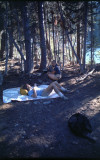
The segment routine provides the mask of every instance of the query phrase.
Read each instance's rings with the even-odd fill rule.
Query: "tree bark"
[[[46,43],[48,54],[48,58],[50,64],[52,57],[52,53],[50,45],[48,40],[47,38]]]
[[[87,12],[88,2],[84,2],[84,46],[83,59],[83,71],[85,71],[85,64],[86,50],[86,43],[87,29]]]
[[[1,72],[0,73],[0,104],[4,103],[3,102],[3,86],[2,88],[3,80],[3,76]]]
[[[72,59],[71,64],[74,65],[74,53],[72,49]],[[71,43],[72,41],[72,34],[71,36]]]
[[[30,32],[29,23],[29,19],[27,13],[27,9],[26,2],[24,2],[24,4],[22,6],[21,12],[24,26],[24,30],[25,42],[26,58],[25,65],[25,73],[30,73],[32,68],[31,57],[32,56],[31,53],[31,41]]]
[[[9,39],[10,44],[9,42],[10,47],[8,48],[10,48],[9,53],[9,58],[12,58],[13,56],[13,43],[11,39]],[[13,29],[14,31],[13,26],[14,28],[12,21],[13,21],[13,17],[11,15],[11,29],[10,29],[12,37],[13,37]],[[11,14],[13,14],[13,3],[11,1],[9,4],[10,6]]]
[[[42,5],[43,5],[42,1],[39,1],[38,4],[38,12],[39,22],[40,36],[40,41],[41,55],[41,60],[40,69],[42,70],[46,69],[46,46],[45,41],[44,30],[43,17],[43,9]]]
[[[52,27],[53,39],[53,51],[55,55],[55,49],[54,40],[55,42],[54,37],[54,21],[53,12],[52,15]]]
[[[81,56],[80,54],[81,58],[81,64],[83,61],[83,41],[84,43],[83,38],[83,34],[81,37]]]
[[[80,60],[80,21],[77,25],[77,55]],[[78,61],[77,62],[78,64]]]
[[[0,59],[3,59],[4,57],[5,45],[6,35],[4,31],[1,36],[1,46],[0,55]]]
[[[9,39],[10,43],[10,47],[9,54],[9,58],[12,58],[13,56],[13,41],[12,43],[11,39]],[[13,38],[13,30],[11,26],[11,34]]]
[[[45,38],[47,42],[47,13],[45,8],[43,9],[44,13],[44,22],[45,34]]]
[[[93,13],[92,4],[92,0],[91,2],[91,67],[93,64]]]
[[[63,29],[63,68],[64,66],[64,27]]]
[[[22,59],[25,61],[24,55],[23,54],[18,46],[10,33],[10,31],[8,31],[9,35],[9,39],[10,38],[17,49],[17,50],[20,54]]]
[[[6,34],[6,39],[5,43],[6,49],[6,56],[5,69],[5,76],[7,74],[8,68],[8,27],[7,29],[8,25],[8,4],[6,0],[6,18],[5,22]]]

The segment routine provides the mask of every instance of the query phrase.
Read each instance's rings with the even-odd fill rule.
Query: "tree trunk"
[[[83,38],[83,34],[81,37],[81,56],[80,54],[81,58],[81,64],[83,61],[83,41],[84,43]]]
[[[9,39],[10,44],[9,57],[10,58],[14,57],[13,56],[13,41],[12,43],[11,39]],[[11,34],[13,38],[13,30],[11,26]]]
[[[40,36],[40,40],[41,54],[41,60],[40,69],[42,70],[46,68],[46,47],[44,34],[44,30],[43,17],[43,9],[42,5],[43,5],[42,1],[39,1],[38,4],[38,12],[39,22]]]
[[[63,68],[64,66],[64,27],[63,29]]]
[[[51,61],[52,57],[52,53],[50,43],[50,27],[48,23],[49,33],[49,41],[48,39],[47,32],[47,28],[48,14],[48,10],[46,13],[44,10],[44,12],[45,22],[44,20],[45,24],[45,28],[46,38],[46,42],[47,56],[48,58],[47,65],[49,65]],[[46,17],[46,15],[47,15],[47,16]]]
[[[50,45],[50,27],[48,14],[48,9],[47,11],[47,19],[48,25],[47,26],[48,34],[47,38],[49,42]]]
[[[1,46],[0,55],[0,59],[4,58],[5,45],[6,35],[4,31],[1,36]]]
[[[59,34],[57,29],[57,59],[56,61],[58,64],[59,60]]]
[[[33,41],[31,43],[31,48],[32,60],[31,58],[32,66],[33,70],[34,68],[34,64],[33,60],[34,54],[33,50],[34,46]]]
[[[80,60],[80,21],[77,25],[77,55]],[[77,62],[78,64],[78,61]]]
[[[46,44],[48,53],[48,58],[50,64],[52,57],[52,53],[50,45],[48,41],[48,40],[47,38]]]
[[[6,28],[6,46],[5,44],[6,48],[6,57],[5,70],[5,76],[7,74],[8,70],[8,33]]]
[[[72,60],[71,64],[74,65],[74,53],[72,48]],[[71,43],[72,41],[72,34],[71,36]]]
[[[3,76],[1,72],[0,73],[0,104],[2,104],[3,100],[3,90],[2,86],[3,82]]]
[[[58,50],[57,46],[58,40],[57,31],[57,27],[55,27],[55,33],[54,46],[55,50],[54,55],[56,63],[57,63],[57,48]]]
[[[50,43],[50,24],[48,24],[49,32],[49,45]]]
[[[47,35],[47,13],[45,8],[43,8],[44,14],[44,24],[45,36],[45,37],[46,42],[48,38]]]
[[[83,59],[83,71],[85,71],[85,64],[86,50],[86,43],[87,29],[87,10],[88,2],[84,2],[84,46]]]
[[[22,53],[22,46],[21,37],[21,33],[19,21],[19,16],[17,12],[17,9],[16,12],[17,24],[18,24],[17,29],[18,40],[19,42],[20,50]],[[24,65],[25,65],[23,60],[21,55],[21,71],[24,71],[24,67],[25,69]]]
[[[53,12],[52,14],[52,26],[53,38],[53,46],[54,50],[53,48],[53,52],[55,55],[55,51],[54,38],[54,21]]]
[[[13,56],[13,43],[11,39],[9,39],[10,45],[9,43],[10,47],[9,54],[9,58],[12,58]],[[11,34],[13,38],[13,29],[14,31],[13,26],[13,22],[12,24],[13,19],[11,15],[11,31],[10,29],[11,33]],[[11,10],[13,10],[13,6],[12,1],[11,3],[9,3],[12,16],[14,11]]]
[[[91,2],[91,68],[93,64],[93,14],[92,1]]]
[[[5,22],[6,34],[6,39],[5,43],[6,49],[6,57],[5,70],[5,76],[7,74],[8,68],[8,27],[7,29],[8,23],[8,5],[6,0],[6,18]]]
[[[27,13],[27,9],[26,2],[24,2],[24,4],[22,6],[21,10],[24,27],[25,44],[26,56],[25,67],[25,73],[30,73],[32,68],[31,57],[32,56],[31,53],[31,40],[30,33],[29,22],[29,18]]]
[[[23,54],[18,46],[10,33],[10,31],[8,30],[10,40],[11,39],[17,50],[20,54],[22,59],[25,61],[25,59]]]

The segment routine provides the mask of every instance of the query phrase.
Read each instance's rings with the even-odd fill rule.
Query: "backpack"
[[[70,117],[68,121],[68,125],[70,129],[75,135],[83,137],[88,139],[94,142],[95,140],[91,137],[90,133],[92,132],[92,127],[90,122],[88,118],[84,115],[79,113],[76,113],[74,114]]]

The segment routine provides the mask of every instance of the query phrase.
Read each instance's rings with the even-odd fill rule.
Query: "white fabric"
[[[46,97],[38,96],[37,97],[37,98],[30,97],[25,95],[21,95],[20,92],[20,87],[16,87],[18,88],[13,88],[7,89],[3,91],[3,101],[4,103],[8,103],[12,101],[12,100],[21,101],[25,101],[32,100],[41,99],[56,98],[60,96],[56,94],[54,90],[50,93],[50,95]],[[48,85],[41,85],[37,87],[40,88],[44,88],[44,89],[48,87]]]

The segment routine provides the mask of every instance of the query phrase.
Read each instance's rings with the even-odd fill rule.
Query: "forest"
[[[42,70],[46,68],[50,63],[52,59],[55,59],[58,64],[63,66],[69,63],[76,64],[76,63],[80,65],[80,70],[82,73],[85,72],[86,64],[86,51],[87,47],[86,45],[87,37],[87,33],[90,28],[91,32],[91,40],[90,38],[91,43],[89,47],[91,51],[91,59],[90,61],[91,67],[94,63],[93,53],[94,45],[94,23],[96,23],[94,17],[99,14],[99,2],[95,1],[81,2],[82,1],[76,2],[72,1],[72,2],[60,2],[53,1],[52,3],[48,1],[42,2],[26,2],[28,1],[22,2],[8,1],[0,3],[0,16],[1,20],[0,33],[1,40],[0,47],[0,59],[6,59],[5,66],[5,75],[8,70],[8,59],[18,57],[20,60],[20,66],[21,66],[20,70],[26,72],[24,73],[29,73],[33,70],[36,65]]]
[[[99,136],[100,128],[100,75],[100,30],[99,32],[100,24],[100,1],[25,1],[12,1],[0,1],[0,124],[1,122],[0,131],[0,158],[26,158],[45,157],[50,158],[54,157],[81,158],[100,158],[100,134]],[[51,64],[54,59],[63,77],[57,82],[62,86],[69,89],[69,92],[65,94],[68,100],[63,100],[60,98],[45,99],[28,101],[23,102],[19,100],[20,102],[16,100],[9,103],[4,103],[3,96],[5,90],[21,86],[27,82],[33,86],[36,82],[37,85],[49,85],[54,81],[48,78],[47,73],[47,69]],[[93,136],[97,143],[91,143],[86,139],[73,135],[69,129],[67,123],[68,119],[75,113],[81,113],[87,116],[91,122],[93,129],[92,138]],[[96,63],[95,57],[97,57],[99,63]]]

